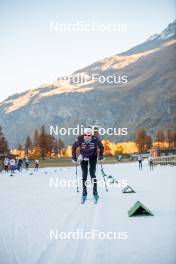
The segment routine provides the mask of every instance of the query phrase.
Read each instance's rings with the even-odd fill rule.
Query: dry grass
[[[56,159],[50,159],[40,160],[40,165],[39,163],[40,168],[49,167],[68,167],[75,166],[75,164],[73,163],[71,158],[60,158]],[[113,164],[118,163],[118,161],[112,157],[113,158],[108,158],[110,157],[106,158],[103,162],[103,164]],[[132,162],[126,159],[125,159],[121,161],[121,163],[130,162]],[[31,167],[34,167],[34,163],[35,162],[31,161]]]

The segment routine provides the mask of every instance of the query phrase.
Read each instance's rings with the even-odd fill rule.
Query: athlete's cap
[[[92,133],[92,129],[88,127],[89,128],[85,128],[84,130],[84,134],[87,135],[91,135]]]

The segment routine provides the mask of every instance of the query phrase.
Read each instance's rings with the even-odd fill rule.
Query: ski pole
[[[77,168],[77,162],[75,163],[76,167],[76,177],[77,187],[76,185],[77,189],[77,192],[79,192],[78,185],[78,181]]]
[[[108,193],[108,190],[105,178],[104,174],[102,173],[105,185],[105,188]],[[101,159],[100,161],[101,169],[103,169]]]

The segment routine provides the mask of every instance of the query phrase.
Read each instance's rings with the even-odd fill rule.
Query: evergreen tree
[[[39,148],[39,131],[36,129],[35,128],[33,140],[33,144],[36,149]]]
[[[45,158],[47,154],[47,148],[48,150],[47,146],[48,144],[47,139],[47,135],[46,131],[45,126],[42,126],[40,130],[39,139],[39,147],[41,151],[41,155],[42,159],[46,159]]]
[[[173,147],[176,147],[176,131],[173,131]]]
[[[3,155],[7,155],[9,152],[8,142],[3,132],[2,133],[2,129],[0,126],[0,154]]]
[[[169,149],[170,147],[174,147],[175,143],[174,144],[175,140],[175,131],[170,130],[172,129],[167,129],[166,134],[166,140],[168,144]]]
[[[165,132],[161,129],[157,131],[155,140],[156,140],[158,147],[162,147],[163,144],[166,140],[164,133]]]
[[[21,144],[19,144],[17,149],[20,151],[22,151],[22,149],[23,149]]]
[[[147,151],[152,148],[152,140],[151,136],[147,135],[146,134],[145,141],[145,151]]]
[[[51,157],[52,152],[53,153],[54,153],[54,149],[56,142],[54,141],[56,141],[54,137],[54,136],[46,134],[48,135],[46,135],[47,141],[47,151]]]
[[[62,156],[63,153],[65,148],[65,145],[63,140],[59,139],[58,144],[58,154]]]
[[[32,141],[29,135],[26,139],[25,146],[25,152],[27,156],[28,154],[30,149],[32,149]]]

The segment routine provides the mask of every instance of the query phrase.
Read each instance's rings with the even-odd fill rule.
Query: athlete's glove
[[[75,163],[77,162],[77,158],[76,157],[72,157],[72,162]]]
[[[99,159],[100,161],[104,161],[105,160],[104,156],[100,156]]]

